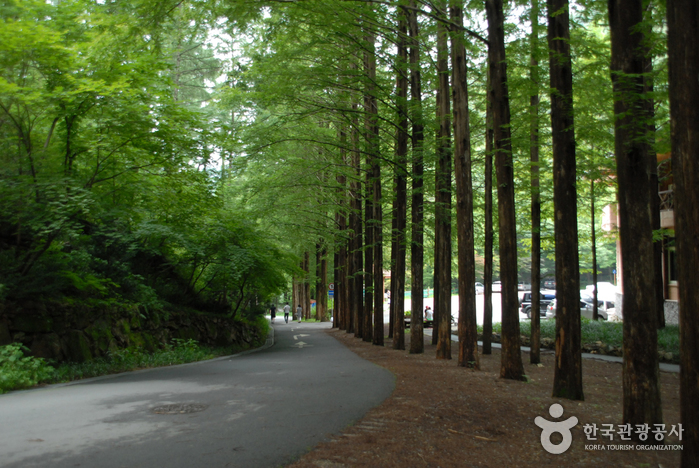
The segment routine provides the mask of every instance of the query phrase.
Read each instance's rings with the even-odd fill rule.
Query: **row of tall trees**
[[[665,97],[648,93],[650,80],[664,80],[664,53],[643,38],[662,36],[662,24],[650,22],[663,6],[651,4],[645,9],[655,12],[644,19],[641,2],[610,2],[608,12],[593,2],[585,2],[586,11],[573,11],[577,24],[584,23],[586,28],[574,27],[568,3],[551,1],[546,8],[547,40],[541,40],[538,1],[527,6],[523,24],[531,26],[531,35],[511,30],[506,19],[510,18],[502,1],[492,0],[464,12],[462,3],[405,1],[385,3],[342,2],[318,9],[315,4],[271,5],[266,23],[276,31],[278,42],[302,28],[303,39],[290,56],[275,50],[262,53],[276,63],[305,64],[308,70],[274,71],[284,78],[309,87],[285,100],[295,118],[325,115],[340,137],[321,142],[336,148],[335,223],[327,228],[336,232],[335,280],[337,284],[336,326],[382,346],[384,270],[390,268],[392,301],[390,334],[395,349],[404,349],[402,293],[408,258],[411,284],[411,353],[423,352],[422,295],[425,258],[434,269],[436,328],[433,338],[438,358],[451,358],[451,267],[456,264],[459,281],[459,365],[478,366],[473,285],[475,278],[475,208],[488,200],[482,161],[494,157],[497,193],[496,229],[480,231],[481,240],[497,234],[503,309],[502,377],[522,379],[524,372],[520,354],[517,306],[518,250],[523,215],[516,201],[524,186],[529,191],[533,284],[541,284],[539,269],[542,232],[555,242],[557,295],[557,362],[553,395],[574,399],[584,399],[580,350],[580,243],[578,204],[590,204],[594,219],[602,188],[616,179],[619,183],[622,245],[632,249],[622,255],[636,259],[625,266],[625,276],[638,285],[626,285],[625,316],[625,423],[660,422],[655,337],[657,310],[653,286],[655,270],[641,267],[653,263],[651,203],[656,190],[650,180],[654,151],[667,148],[667,126],[652,136],[647,103],[652,97],[661,114],[668,111]],[[588,88],[599,100],[580,99],[575,84]],[[478,158],[472,158],[472,129],[479,135]],[[492,109],[492,147],[488,139],[488,109]],[[528,70],[525,76],[508,77],[508,70]],[[660,72],[642,66],[650,60],[660,64]],[[489,227],[491,212],[477,214]],[[541,168],[550,168],[552,178],[542,178]],[[595,258],[595,233],[593,227],[591,255]],[[390,239],[390,262],[382,261],[389,244]],[[487,266],[491,252],[483,250]],[[539,60],[548,54],[548,66]]]
[[[410,353],[424,353],[423,290],[426,277],[434,277],[436,358],[451,359],[451,313],[458,314],[458,365],[478,368],[474,282],[482,263],[486,294],[483,352],[490,352],[490,288],[496,266],[502,283],[502,378],[525,379],[519,344],[517,284],[522,257],[530,257],[533,286],[541,284],[540,252],[555,253],[558,307],[554,396],[583,400],[579,304],[581,244],[592,241],[590,252],[595,259],[595,208],[611,202],[618,183],[625,284],[624,423],[661,422],[655,330],[660,326],[653,238],[653,153],[672,150],[677,190],[677,236],[682,308],[682,394],[688,438],[683,462],[691,467],[699,452],[695,427],[696,357],[689,347],[698,330],[690,309],[697,299],[690,268],[696,264],[696,137],[696,72],[696,7],[690,0],[668,0],[667,5],[639,0],[581,1],[574,5],[558,0],[547,1],[545,16],[537,1],[512,4],[499,0],[465,3],[453,0],[208,2],[171,0],[97,3],[79,0],[50,3],[34,0],[6,2],[1,11],[0,144],[2,148],[0,243],[1,299],[20,300],[22,294],[87,294],[156,305],[169,300],[228,313],[266,302],[297,278],[294,300],[310,312],[310,283],[314,281],[319,313],[323,311],[327,277],[334,281],[334,325],[376,345],[384,345],[384,292],[389,270],[391,297],[389,333],[394,349],[405,349],[403,290],[411,289]],[[460,310],[451,311],[452,271],[456,272]],[[538,341],[538,315],[533,314],[533,347]]]

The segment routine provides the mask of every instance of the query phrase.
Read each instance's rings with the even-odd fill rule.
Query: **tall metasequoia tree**
[[[699,280],[696,269],[699,264],[699,173],[699,84],[699,44],[696,39],[699,35],[699,4],[694,0],[667,0],[669,81],[672,146],[672,168],[675,185],[675,224],[680,313],[680,391],[681,419],[684,431],[681,461],[682,467],[687,468],[699,466],[699,347],[697,343],[699,336]]]
[[[591,252],[592,274],[592,284],[594,285],[593,292],[593,311],[592,316],[593,320],[599,320],[598,311],[598,303],[597,276],[598,278],[597,271],[598,267],[597,260],[596,235],[595,204],[595,189],[594,178],[591,178],[590,183],[590,191],[591,201],[590,205],[591,215]]]
[[[361,165],[361,158],[359,148],[359,121],[357,117],[358,104],[353,101],[352,106],[353,113],[351,119],[350,141],[351,147],[351,163],[353,176],[350,182],[350,212],[349,216],[350,240],[350,255],[349,259],[351,279],[349,283],[350,311],[355,328],[354,331],[355,337],[361,338],[363,334],[364,324],[363,284],[364,280],[363,273],[363,254],[362,250],[363,234],[362,226]]]
[[[333,298],[333,309],[332,313],[333,319],[333,328],[337,328],[341,330],[345,330],[344,325],[338,312],[338,293],[337,286],[339,283],[340,267],[339,263],[340,263],[339,243],[340,233],[336,231],[335,236],[335,242],[333,256],[333,281],[334,285]],[[337,212],[335,221],[336,225],[339,225],[339,214]],[[292,313],[294,310],[295,305],[292,301]],[[292,297],[296,297],[295,296],[292,292]]]
[[[500,377],[509,379],[525,380],[520,348],[519,305],[517,285],[518,272],[513,163],[511,142],[509,101],[507,85],[507,70],[504,37],[504,16],[502,0],[485,0],[488,22],[489,52],[488,56],[491,81],[490,93],[493,106],[493,122],[498,200],[500,263],[500,269],[502,285],[501,297],[502,305],[502,352]]]
[[[437,157],[435,176],[435,242],[434,281],[435,285],[434,296],[434,322],[437,333],[433,333],[433,344],[437,344],[436,355],[437,359],[451,359],[451,140],[449,68],[448,60],[449,54],[447,38],[447,28],[443,21],[437,21],[437,71],[438,81],[436,115],[439,126],[436,145]]]
[[[553,154],[555,255],[556,267],[556,358],[554,376],[553,396],[583,401],[580,317],[580,290],[577,221],[576,167],[573,106],[572,71],[569,38],[568,0],[548,0],[548,35],[551,95],[551,115]]]
[[[396,157],[395,172],[395,199],[393,211],[393,239],[392,252],[394,251],[391,275],[391,284],[390,311],[393,329],[392,339],[393,349],[405,350],[404,313],[406,255],[407,199],[407,176],[408,132],[408,57],[407,38],[408,32],[407,19],[403,8],[398,9],[398,35],[396,69],[397,80],[396,85],[396,105],[398,117],[395,153]]]
[[[318,319],[322,322],[327,322],[328,319],[327,314],[328,294],[327,275],[327,246],[323,239],[320,253],[321,257],[320,274],[320,280],[318,288],[321,290],[317,294],[318,298],[317,311]]]
[[[370,75],[370,59],[368,55],[372,54],[374,45],[373,34],[365,31],[364,44],[364,73],[363,77],[364,109],[364,151],[366,158],[364,196],[364,225],[366,233],[364,237],[364,287],[366,291],[364,295],[364,321],[362,333],[362,339],[368,342],[373,340],[374,330],[373,322],[374,316],[374,295],[379,292],[374,290],[375,286],[374,276],[377,272],[374,245],[376,241],[376,224],[375,220],[376,212],[374,205],[374,171],[373,166],[375,156],[372,151],[375,143],[374,136],[374,126],[376,125],[373,108],[375,104],[371,91],[375,85],[374,80]]]
[[[493,141],[494,137],[492,113],[492,100],[490,72],[488,72],[487,89],[485,142],[484,187],[485,196],[484,205],[484,215],[485,219],[484,226],[484,310],[482,350],[484,355],[490,355],[492,351],[491,346],[493,326],[492,321],[492,294],[493,272],[493,240],[494,236],[493,221],[493,205],[492,188],[493,176],[492,172],[493,166]]]
[[[305,319],[311,319],[311,306],[310,283],[311,282],[310,275],[310,252],[305,250],[304,257],[304,270],[306,273],[306,277],[304,283],[304,300],[302,303],[303,311],[303,315]]]
[[[346,177],[343,173],[338,173],[336,179],[338,186],[338,193],[339,205],[337,210],[335,219],[337,231],[335,245],[334,306],[334,316],[339,328],[348,332],[352,332],[351,325],[347,312],[346,289],[347,267],[347,242],[346,238],[347,224],[343,208],[345,195]]]
[[[531,305],[530,321],[531,327],[530,364],[540,364],[540,303],[541,277],[541,237],[540,232],[541,226],[540,217],[541,219],[539,152],[539,62],[538,54],[539,44],[539,0],[532,0],[530,15],[532,29],[530,41],[530,78],[532,89],[530,100],[530,141],[531,183]]]
[[[378,103],[376,95],[376,56],[374,48],[376,36],[372,29],[368,27],[364,57],[365,86],[364,90],[366,142],[367,146],[367,155],[371,177],[373,201],[372,229],[373,266],[373,297],[374,301],[373,332],[372,344],[377,345],[384,345],[383,301],[384,297],[383,270],[382,213],[382,196],[380,162],[380,149],[378,115]]]
[[[661,230],[659,186],[659,179],[657,161],[655,154],[655,104],[652,95],[654,91],[653,66],[653,59],[651,39],[653,24],[653,1],[647,1],[644,14],[644,61],[643,66],[644,92],[646,96],[645,103],[647,126],[647,138],[646,143],[651,160],[650,191],[652,225],[653,231]],[[663,239],[654,240],[653,246],[656,300],[655,305],[659,329],[665,327],[665,285],[663,279]],[[597,303],[597,296],[594,301]]]
[[[373,249],[374,237],[373,216],[374,212],[373,205],[373,184],[371,179],[372,173],[370,169],[370,155],[366,156],[364,196],[365,212],[364,260],[364,315],[362,339],[367,342],[371,342],[373,337],[373,311],[374,303],[373,299],[374,277],[374,253]]]
[[[651,166],[655,159],[649,154],[647,140],[647,111],[645,102],[643,73],[644,63],[644,35],[641,26],[643,15],[642,0],[608,0],[612,53],[611,67],[614,92],[615,134],[615,153],[617,165],[620,240],[622,257],[622,275],[624,283],[623,308],[624,319],[623,326],[623,422],[634,424],[662,424],[662,410],[660,397],[659,366],[657,351],[657,316],[654,279],[650,181]]]
[[[324,282],[321,271],[321,251],[322,239],[316,243],[315,258],[315,265],[316,269],[315,278],[316,279],[315,286],[316,309],[315,320],[320,321],[323,314],[321,302],[321,296],[324,292],[325,287]]]
[[[450,6],[450,19],[452,24],[451,41],[453,100],[454,160],[456,185],[457,223],[459,306],[458,332],[459,342],[458,365],[479,369],[477,337],[477,328],[475,282],[475,252],[473,210],[473,192],[472,188],[470,128],[468,102],[467,63],[464,32],[461,28],[463,24],[462,1],[452,0]]]
[[[359,119],[358,115],[359,105],[357,101],[356,92],[352,92],[350,97],[352,104],[352,111],[350,119],[350,163],[353,175],[350,181],[350,201],[349,224],[350,233],[348,262],[349,266],[348,276],[350,277],[348,284],[349,310],[348,311],[351,330],[347,330],[357,338],[362,338],[364,327],[364,284],[362,247],[363,243],[362,216],[362,180],[361,157],[359,149]],[[350,69],[356,72],[358,68],[356,63],[350,63]]]
[[[411,254],[411,336],[410,353],[424,353],[423,310],[423,273],[424,251],[423,245],[424,239],[424,203],[423,182],[424,166],[423,151],[424,129],[422,110],[422,98],[420,64],[419,29],[416,11],[416,0],[410,0],[406,14],[408,21],[410,44],[409,58],[410,64],[410,74],[412,134],[412,150],[413,154],[412,163]]]

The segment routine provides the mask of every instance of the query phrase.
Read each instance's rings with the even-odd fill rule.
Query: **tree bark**
[[[513,164],[511,143],[509,99],[507,85],[507,72],[504,37],[504,17],[502,0],[486,0],[486,10],[488,19],[489,53],[489,61],[492,87],[490,91],[493,104],[494,147],[496,154],[496,174],[498,190],[500,266],[502,287],[501,296],[502,305],[501,366],[500,377],[509,379],[525,380],[520,349],[519,316],[519,305],[517,285],[518,273]]]
[[[485,146],[484,189],[485,193],[484,208],[485,225],[484,232],[485,239],[484,244],[484,316],[482,346],[483,355],[490,355],[492,351],[491,347],[493,326],[492,325],[492,294],[493,272],[493,241],[494,237],[493,220],[493,189],[492,185],[493,179],[493,144],[494,135],[492,123],[492,100],[490,72],[487,79],[487,88]]]
[[[328,298],[327,271],[327,247],[323,239],[321,250],[320,285],[320,291],[317,295],[319,304],[317,307],[320,307],[318,314],[320,316],[319,320],[322,322],[327,322],[328,320],[327,312]]]
[[[355,327],[354,331],[355,337],[360,338],[363,336],[364,321],[363,284],[364,277],[363,272],[363,255],[362,248],[363,236],[361,211],[362,207],[361,194],[361,182],[359,179],[359,154],[357,151],[356,156],[356,162],[353,158],[353,164],[356,169],[356,181],[354,183],[352,203],[353,203],[350,219],[353,233],[350,257],[352,275],[352,279],[350,283],[350,300],[352,309],[351,312]]]
[[[451,171],[451,139],[449,66],[448,61],[449,55],[447,33],[445,22],[439,21],[437,25],[437,70],[438,78],[437,101],[437,121],[439,125],[436,148],[437,152],[437,164],[435,174],[435,269],[434,273],[435,285],[434,307],[435,329],[438,333],[433,333],[433,344],[437,344],[436,355],[437,359],[451,359]],[[442,2],[440,6],[444,6],[447,2]]]
[[[471,143],[468,98],[467,64],[464,32],[458,27],[463,25],[463,10],[460,1],[451,0],[450,19],[455,26],[451,30],[452,60],[453,111],[454,141],[454,162],[457,194],[456,198],[457,220],[459,313],[458,326],[459,346],[458,365],[479,369],[479,361],[477,339],[476,297],[475,290],[475,247],[474,236]]]
[[[362,196],[360,142],[359,120],[357,114],[359,106],[355,98],[356,94],[352,95],[352,110],[350,138],[351,152],[351,164],[353,177],[350,181],[350,208],[349,221],[350,235],[349,272],[351,276],[349,283],[350,311],[354,325],[354,336],[360,339],[363,335],[364,325],[364,304],[363,292],[364,288],[363,259]],[[357,64],[351,64],[350,69],[357,70]]]
[[[310,284],[311,280],[310,275],[310,252],[306,251],[304,254],[304,270],[306,273],[306,277],[304,283],[304,291],[303,312],[304,318],[308,320],[311,319],[311,305]]]
[[[591,211],[591,242],[592,264],[592,272],[593,294],[593,320],[598,320],[598,305],[597,274],[597,262],[596,239],[596,225],[595,202],[594,179],[590,181],[591,205],[590,207]]]
[[[654,91],[652,44],[646,38],[644,42],[643,75],[647,120],[647,150],[651,160],[650,171],[650,192],[652,225],[653,231],[659,231],[661,227],[658,167],[655,146],[655,107],[652,95]],[[665,328],[665,287],[663,279],[663,240],[659,239],[653,242],[653,251],[655,279],[657,324],[659,329]],[[644,25],[644,34],[647,38],[651,37],[653,20],[652,15],[652,2],[646,2]]]
[[[699,4],[693,0],[667,0],[669,83],[672,147],[672,168],[675,185],[675,224],[680,312],[680,389],[681,419],[684,431],[681,463],[683,468],[699,467],[699,348],[697,344],[699,337],[699,281],[696,269],[699,263],[699,173],[699,84],[696,80],[699,75],[699,45],[696,39],[699,35]]]
[[[530,47],[530,75],[531,85],[533,89],[530,98],[530,151],[531,173],[531,291],[531,304],[530,323],[531,327],[530,346],[530,364],[540,364],[540,294],[541,286],[541,238],[540,234],[541,226],[540,178],[539,157],[539,86],[539,0],[533,0],[530,13],[532,28]]]
[[[623,421],[634,425],[662,423],[657,345],[657,315],[655,291],[650,190],[651,155],[648,154],[646,108],[643,77],[644,54],[642,29],[643,9],[641,0],[608,0],[612,51],[611,71],[615,97],[615,151],[617,166],[620,236],[622,259],[624,332],[623,337]],[[636,440],[637,434],[631,434]]]
[[[373,190],[373,240],[374,284],[373,291],[374,295],[373,344],[383,346],[384,342],[384,333],[383,306],[384,294],[383,271],[382,194],[379,138],[378,109],[375,84],[376,78],[376,56],[373,49],[373,45],[375,41],[375,36],[372,32],[368,38],[371,50],[365,54],[367,77],[367,83],[370,87],[366,90],[366,100],[368,124],[368,145],[367,152],[371,157],[371,167]]]
[[[373,250],[375,227],[374,221],[373,192],[374,188],[372,178],[373,174],[371,169],[372,159],[371,155],[367,151],[366,155],[365,176],[365,215],[364,280],[364,319],[362,339],[366,342],[371,342],[373,338],[374,292],[374,277],[375,271],[374,248]]]
[[[408,132],[408,93],[409,81],[407,37],[408,33],[407,19],[405,10],[401,8],[398,12],[398,17],[397,71],[397,83],[396,87],[398,120],[397,136],[396,140],[395,189],[394,218],[395,222],[393,233],[393,248],[396,252],[393,258],[391,277],[391,294],[390,301],[393,332],[392,337],[393,349],[405,350],[405,334],[404,307],[405,287],[406,253],[407,201],[407,176]]]
[[[424,204],[423,181],[424,168],[423,153],[424,128],[422,110],[422,99],[420,66],[419,29],[416,11],[416,0],[410,0],[407,13],[410,41],[410,84],[411,94],[412,140],[413,157],[412,162],[411,253],[411,335],[410,354],[424,353],[423,314],[423,273],[424,251],[423,245],[424,239]]]
[[[555,253],[556,269],[556,360],[554,375],[553,396],[577,400],[583,400],[580,318],[580,289],[577,221],[576,163],[573,106],[572,71],[570,54],[568,5],[567,0],[548,0],[548,33],[551,97],[551,113],[553,152]]]

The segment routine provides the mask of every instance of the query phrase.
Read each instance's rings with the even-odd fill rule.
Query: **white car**
[[[482,283],[478,282],[476,282],[475,285],[475,290],[476,294],[484,294],[484,286]]]
[[[593,310],[593,305],[581,300],[580,303],[580,312],[581,316],[592,320]],[[552,318],[556,316],[556,299],[553,299],[549,304],[546,311],[546,318]],[[598,316],[600,320],[607,320],[608,316],[607,312],[598,307]]]
[[[498,293],[501,292],[502,288],[502,283],[499,281],[494,281],[492,285],[492,291],[493,293],[498,292]]]

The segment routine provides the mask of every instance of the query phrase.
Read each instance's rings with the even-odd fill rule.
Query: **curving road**
[[[293,461],[330,434],[337,433],[387,398],[394,389],[394,378],[389,372],[358,357],[323,331],[329,324],[285,324],[277,319],[273,346],[256,352],[192,364],[133,372],[70,384],[0,395],[0,466],[5,467],[189,467],[276,467]]]

